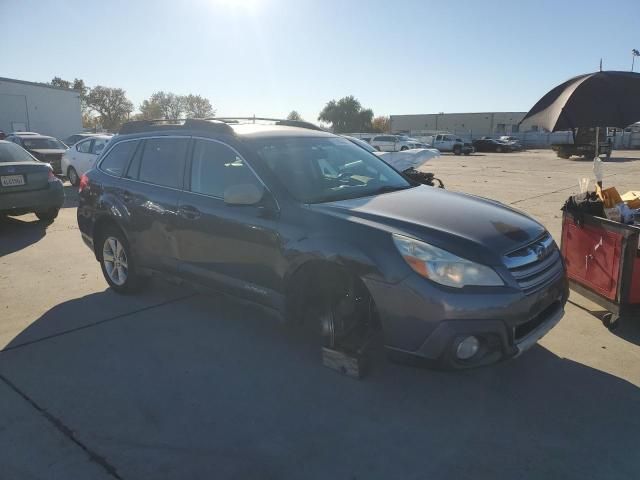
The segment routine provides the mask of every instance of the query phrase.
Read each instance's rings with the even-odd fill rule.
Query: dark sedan
[[[12,143],[0,140],[0,216],[9,215],[20,215],[28,213],[35,213],[40,220],[50,222],[56,218],[64,200],[63,183],[55,176],[50,165],[36,159],[21,147]]]
[[[477,152],[497,152],[495,153],[513,152],[519,150],[511,144],[490,138],[485,139],[481,139],[473,140],[473,146]]]
[[[19,145],[38,159],[51,165],[55,174],[62,174],[61,167],[61,160],[62,156],[67,149],[66,145],[57,139],[53,137],[36,134],[23,134],[18,133],[8,136],[7,140]]]

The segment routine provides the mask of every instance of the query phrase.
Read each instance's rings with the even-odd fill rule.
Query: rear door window
[[[191,192],[222,198],[225,190],[230,186],[242,184],[254,184],[259,186],[260,182],[244,161],[233,149],[221,143],[211,141],[197,140],[194,145],[190,181],[190,188]]]
[[[139,177],[140,181],[173,188],[182,188],[184,168],[186,158],[186,154],[189,138],[154,138],[146,140],[140,162]]]
[[[76,150],[81,153],[89,153],[92,140],[87,140],[76,144]]]
[[[117,144],[110,150],[105,158],[100,164],[100,169],[107,173],[118,177],[122,175],[126,167],[138,144],[138,141],[125,141]]]
[[[104,149],[108,142],[108,139],[95,139],[94,143],[91,149],[91,153],[95,155],[99,155]]]

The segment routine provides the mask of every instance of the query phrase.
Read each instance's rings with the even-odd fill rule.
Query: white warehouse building
[[[426,135],[438,132],[448,132],[469,138],[478,138],[482,136],[490,136],[509,135],[529,131],[539,131],[538,126],[526,123],[518,125],[527,112],[480,112],[478,113],[447,113],[400,115],[390,115],[391,132],[405,133],[415,136]]]
[[[14,131],[32,131],[62,139],[82,130],[82,118],[80,100],[80,95],[78,91],[55,87],[44,84],[0,77],[0,129],[6,133]]]

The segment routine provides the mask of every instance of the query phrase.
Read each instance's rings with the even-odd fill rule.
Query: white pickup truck
[[[438,134],[427,138],[426,141],[431,144],[432,147],[444,152],[452,152],[456,155],[462,155],[460,154],[468,155],[474,151],[473,146],[467,144],[460,138],[452,134]]]

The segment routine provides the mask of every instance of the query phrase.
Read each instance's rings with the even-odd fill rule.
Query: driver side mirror
[[[253,184],[238,184],[228,187],[224,192],[224,202],[228,205],[242,206],[255,205],[260,203],[264,196],[265,191],[264,187]]]

